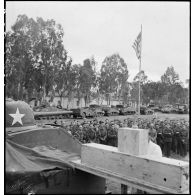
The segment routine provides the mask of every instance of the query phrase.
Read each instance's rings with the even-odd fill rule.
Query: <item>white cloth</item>
[[[159,145],[156,144],[151,141],[150,140],[148,146],[147,155],[149,155],[155,157],[162,157],[162,151]]]

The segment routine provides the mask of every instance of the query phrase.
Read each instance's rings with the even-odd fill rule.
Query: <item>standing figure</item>
[[[164,129],[163,131],[164,143],[164,154],[166,157],[170,157],[171,151],[172,141],[173,131],[171,129],[169,124],[167,124]]]

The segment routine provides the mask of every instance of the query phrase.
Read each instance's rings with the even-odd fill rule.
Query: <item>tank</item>
[[[35,120],[53,120],[62,119],[66,119],[71,117],[72,111],[64,109],[61,107],[50,106],[49,104],[42,104],[44,105],[34,107],[33,109],[34,113]]]
[[[96,193],[101,194],[105,193],[105,179],[79,170],[73,167],[70,162],[74,160],[80,159],[81,151],[81,143],[64,129],[64,128],[47,125],[36,125],[33,112],[33,110],[25,102],[6,99],[6,136],[5,140],[6,144],[5,150],[6,174],[6,193],[15,194],[83,194]]]

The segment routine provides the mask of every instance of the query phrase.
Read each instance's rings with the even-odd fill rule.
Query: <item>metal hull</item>
[[[9,133],[6,138],[6,193],[15,194],[31,193],[46,194],[85,194],[96,193],[101,194],[105,193],[105,179],[73,168],[69,161],[80,158],[81,150],[81,143],[61,128],[47,126],[44,127],[37,127],[33,129]]]

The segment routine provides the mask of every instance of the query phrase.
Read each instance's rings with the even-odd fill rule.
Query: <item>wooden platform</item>
[[[146,191],[152,193],[162,194],[165,193],[179,194],[178,192],[178,191],[167,188],[157,185],[145,182],[142,182],[144,181],[133,178],[127,178],[122,175],[114,173],[110,171],[98,168],[98,167],[91,166],[84,164],[81,163],[81,160],[75,160],[70,162],[74,167],[80,170],[82,170],[87,172],[104,178],[109,179],[118,183],[125,184],[125,185],[134,187],[138,189]],[[180,194],[188,194],[189,192],[190,191],[186,191],[181,193]]]

